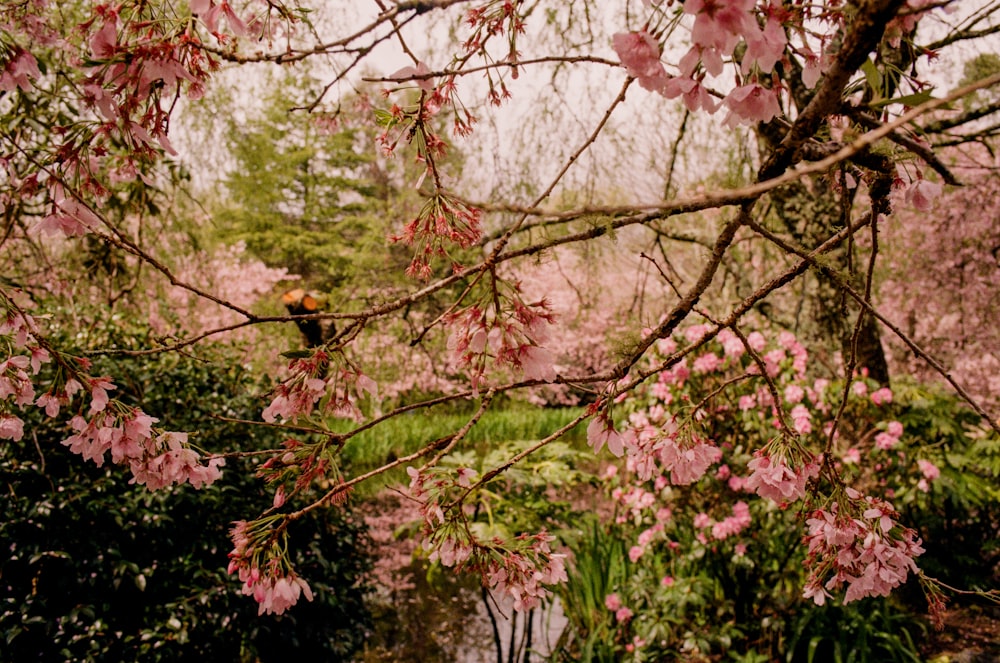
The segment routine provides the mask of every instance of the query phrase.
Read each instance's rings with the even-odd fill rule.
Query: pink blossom
[[[720,459],[723,452],[717,447],[705,441],[694,438],[688,442],[680,443],[675,439],[671,438],[664,441],[659,450],[659,457],[664,469],[670,471],[671,483],[675,485],[687,485],[700,479],[705,473],[709,467]]]
[[[859,464],[861,459],[859,449],[852,447],[845,452],[843,458],[843,462],[851,464]]]
[[[694,324],[684,330],[684,338],[690,343],[696,343],[702,340],[711,330],[711,326],[708,324]]]
[[[109,377],[100,377],[88,380],[88,385],[90,389],[92,397],[92,401],[90,409],[91,414],[103,411],[109,402],[109,397],[107,392],[116,388]]]
[[[868,392],[868,387],[866,383],[862,381],[857,381],[852,384],[852,390],[855,395],[859,397],[864,397]]]
[[[725,99],[724,103],[729,109],[731,114],[727,121],[732,124],[744,124],[754,122],[769,122],[781,112],[780,104],[776,90],[763,87],[758,83],[752,83],[735,88]]]
[[[702,512],[696,515],[693,520],[693,526],[697,529],[703,529],[707,527],[711,526],[712,522],[711,518],[706,513]]]
[[[681,97],[686,108],[692,113],[702,110],[712,115],[719,109],[719,103],[705,87],[697,80],[683,76],[669,79],[661,91],[661,94],[668,99]]]
[[[660,60],[660,53],[659,46],[650,34],[644,30],[639,32],[619,33],[613,34],[613,47],[620,60],[627,70],[630,76],[634,77],[644,89],[651,91],[661,91],[669,78]]]
[[[864,509],[861,518],[838,514],[836,503],[832,511],[817,510],[807,522],[808,533],[805,539],[810,552],[805,565],[811,570],[804,594],[820,606],[830,594],[826,590],[836,589],[846,583],[848,587],[844,599],[845,603],[869,596],[887,596],[893,588],[904,582],[909,572],[918,570],[913,559],[924,552],[914,530],[898,526],[895,521],[896,513],[889,503],[869,497],[860,500],[855,491],[848,491],[853,503]]]
[[[41,75],[37,62],[33,55],[27,51],[16,46],[13,55],[0,75],[0,91],[11,92],[19,88],[25,92],[29,91],[31,85],[31,79],[39,79]]]
[[[13,415],[3,413],[0,417],[0,439],[7,439],[15,441],[20,441],[23,437],[23,421],[19,418]]]
[[[754,30],[759,30],[751,13],[754,6],[754,0],[686,0],[683,9],[684,13],[697,16],[691,34],[692,41],[699,46],[718,50],[723,53],[731,53],[740,37]]]
[[[420,77],[416,82],[419,88],[427,92],[433,92],[436,86],[433,79],[427,76],[431,71],[424,62],[419,62],[414,66],[408,66],[398,70],[391,75],[390,78],[403,80]]]
[[[456,469],[456,474],[458,478],[458,485],[465,488],[469,488],[478,475],[477,471],[473,469],[464,467],[460,467]]]
[[[636,545],[631,547],[628,554],[630,561],[635,562],[644,555],[645,549],[643,546]]]
[[[588,427],[587,434],[588,442],[594,450],[595,454],[599,453],[603,446],[607,443],[608,448],[614,456],[621,457],[624,453],[624,444],[622,436],[614,430],[613,425],[602,414],[594,418]]]
[[[38,397],[36,401],[36,405],[44,410],[47,416],[52,417],[57,416],[61,405],[60,399],[51,393],[47,393]]]
[[[769,16],[763,30],[748,29],[744,34],[747,44],[747,48],[742,63],[742,70],[744,74],[749,73],[753,65],[756,65],[760,72],[765,73],[771,72],[775,64],[782,58],[787,40],[785,33],[780,21],[773,16]]]
[[[723,346],[724,353],[727,357],[738,358],[742,356],[745,352],[745,347],[739,337],[731,329],[724,328],[717,334],[717,339]]]
[[[875,438],[875,444],[878,449],[885,450],[893,449],[899,442],[899,438],[886,432],[879,432]]]
[[[255,576],[248,573],[242,592],[246,595],[252,595],[259,604],[258,615],[269,614],[280,615],[298,602],[299,598],[303,596],[309,601],[313,601],[313,594],[305,580],[294,574],[275,577],[260,577],[259,573]]]
[[[766,345],[767,341],[763,334],[757,331],[754,331],[747,335],[747,343],[751,349],[752,349],[756,352],[762,351]]]
[[[919,211],[928,211],[932,208],[933,201],[940,197],[942,190],[941,184],[922,179],[920,179],[910,185],[906,192],[906,201],[911,204]]]
[[[523,345],[520,351],[519,361],[526,380],[538,380],[550,382],[556,379],[557,375],[553,355],[544,348],[532,345]]]
[[[790,413],[793,420],[793,427],[800,435],[806,435],[812,432],[811,415],[808,409],[803,404],[798,404]]]
[[[618,610],[623,606],[619,597],[616,593],[611,593],[613,594],[609,594],[605,597],[604,604],[608,610],[614,612]]]
[[[892,436],[898,438],[902,436],[903,432],[903,428],[902,424],[898,421],[892,421],[887,424],[887,433]]]
[[[450,567],[461,566],[472,554],[473,548],[469,541],[464,539],[457,539],[450,536],[441,538],[429,557],[431,561],[439,561],[444,567]]]
[[[669,587],[673,586],[675,582],[674,578],[668,575],[669,576],[664,576],[661,580],[661,586],[665,587]]]
[[[808,479],[817,476],[819,471],[819,466],[814,463],[807,463],[796,472],[786,464],[785,459],[778,459],[776,463],[767,453],[757,452],[754,457],[748,464],[748,469],[752,470],[752,474],[747,478],[745,485],[748,490],[754,490],[762,497],[768,498],[780,504],[799,499],[805,495],[805,485]]]

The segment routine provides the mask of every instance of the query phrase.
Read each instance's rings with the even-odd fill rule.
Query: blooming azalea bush
[[[617,513],[596,535],[625,540],[628,568],[609,579],[604,629],[610,629],[619,650],[634,652],[637,660],[691,660],[724,650],[793,656],[796,647],[832,633],[808,631],[810,606],[836,603],[849,621],[855,602],[872,597],[887,597],[894,589],[923,576],[919,566],[925,553],[922,533],[937,530],[943,517],[967,537],[983,537],[974,545],[990,551],[999,533],[980,528],[978,512],[986,503],[967,504],[960,517],[953,512],[955,498],[996,479],[995,467],[944,486],[940,466],[969,463],[968,456],[983,457],[975,417],[956,411],[965,424],[944,438],[927,427],[927,392],[908,386],[897,393],[860,375],[848,384],[808,378],[808,354],[791,333],[746,335],[723,329],[712,342],[652,377],[639,398],[614,407],[615,429],[607,418],[589,432],[590,443],[624,457],[624,466],[610,464],[602,476]],[[667,357],[700,339],[711,327],[695,325],[680,336],[659,342],[658,352]],[[930,586],[928,596],[931,621],[940,618],[940,593]],[[989,568],[991,552],[967,565],[966,571]],[[950,553],[938,549],[939,558],[928,563],[936,570],[953,559]],[[915,651],[913,641],[898,645],[901,651]]]

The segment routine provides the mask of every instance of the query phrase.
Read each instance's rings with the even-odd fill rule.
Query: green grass
[[[430,442],[454,433],[467,423],[472,414],[459,414],[449,411],[431,409],[404,414],[386,421],[350,439],[342,452],[344,467],[354,476],[376,468],[394,459],[413,453]],[[570,422],[580,414],[580,408],[533,408],[521,404],[502,409],[488,411],[473,428],[456,449],[486,451],[493,443],[540,440]],[[374,482],[373,488],[402,481],[405,476],[405,469],[401,468],[389,474],[388,480]],[[564,439],[571,441],[585,439],[585,422],[571,430]]]

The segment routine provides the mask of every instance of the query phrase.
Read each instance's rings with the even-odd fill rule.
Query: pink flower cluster
[[[424,548],[431,551],[430,559],[445,566],[468,570],[481,574],[483,584],[499,595],[500,600],[511,599],[514,610],[523,611],[536,607],[550,592],[545,586],[566,581],[564,555],[553,553],[550,544],[556,539],[544,531],[534,534],[522,534],[507,542],[497,537],[487,542],[477,539],[469,530],[461,514],[447,516],[441,506],[443,494],[455,486],[468,487],[476,473],[468,468],[458,468],[456,481],[449,482],[441,471],[423,471],[408,466],[407,471],[411,479],[408,490],[408,497],[420,504],[420,511],[423,522]]]
[[[721,521],[714,522],[711,527],[712,537],[716,540],[723,540],[727,538],[738,534],[748,527],[752,523],[749,507],[746,503],[741,500],[736,502],[732,507],[732,514]]]
[[[497,549],[482,562],[480,570],[485,584],[502,597],[512,599],[514,610],[521,612],[536,608],[543,599],[549,595],[549,591],[545,586],[567,581],[565,555],[553,553],[549,545],[555,538],[543,531],[535,535],[525,534],[516,538],[517,550]]]
[[[33,55],[22,48],[14,47],[8,59],[0,74],[0,91],[11,92],[17,89],[28,92],[32,86],[31,79],[39,79],[41,75],[37,62]]]
[[[429,198],[416,217],[407,223],[400,234],[390,237],[390,241],[403,243],[415,247],[415,254],[407,270],[408,275],[425,280],[432,275],[431,262],[435,257],[449,257],[449,247],[455,246],[466,249],[476,244],[482,235],[480,210],[442,193]],[[459,263],[452,258],[453,269],[460,269]]]
[[[626,453],[628,468],[642,481],[649,480],[654,474],[669,473],[672,485],[687,485],[700,479],[707,472],[707,468],[721,459],[721,451],[711,442],[683,429],[678,429],[673,419],[660,426],[654,425],[644,416],[638,413],[630,418],[632,428],[620,436]],[[594,427],[597,420],[590,425]]]
[[[35,337],[35,324],[30,315],[23,314],[12,306],[4,293],[0,290],[0,305],[6,305],[5,315],[0,320],[0,338],[10,355],[0,363],[0,439],[20,440],[23,436],[23,421],[12,413],[12,406],[22,409],[27,406],[34,404],[44,409],[49,416],[55,416],[58,412],[60,402],[68,399],[72,391],[68,395],[64,392],[58,396],[48,393],[36,398],[32,377],[38,374],[42,365],[51,361],[50,353],[38,343]],[[67,390],[72,390],[74,386],[67,384]]]
[[[897,421],[892,421],[887,424],[886,430],[877,434],[875,438],[875,444],[877,448],[884,451],[892,449],[898,444],[903,433],[903,427],[901,423]]]
[[[292,375],[277,385],[273,391],[274,397],[262,414],[263,421],[274,422],[280,417],[286,421],[295,421],[298,417],[311,415],[319,402],[323,411],[339,417],[361,419],[361,413],[355,401],[366,392],[373,398],[377,397],[377,384],[352,366],[340,352],[333,355],[322,349],[317,349],[309,357],[294,359],[288,364]],[[331,365],[334,359],[341,365]]]
[[[770,456],[766,450],[759,450],[748,464],[751,474],[745,481],[744,486],[747,490],[753,490],[762,497],[770,499],[780,504],[785,504],[802,498],[805,494],[805,484],[811,478],[818,476],[819,465],[811,461],[807,461],[797,468],[790,467],[783,456]]]
[[[109,450],[114,464],[128,464],[133,474],[132,482],[154,490],[182,483],[189,483],[197,489],[210,484],[220,477],[224,459],[220,457],[209,457],[207,464],[202,464],[202,456],[189,446],[186,433],[164,432],[154,437],[152,426],[157,420],[134,408],[115,407],[113,411],[106,409],[97,399],[93,402],[101,408],[88,421],[81,415],[73,416],[69,424],[76,432],[62,442],[73,452],[101,467]]]
[[[857,492],[849,489],[851,501],[845,511],[856,509],[861,513],[856,517],[841,512],[836,504],[829,510],[819,509],[807,521],[808,532],[804,539],[808,547],[807,567],[811,570],[804,592],[805,598],[812,598],[817,605],[823,605],[830,592],[846,584],[845,603],[869,596],[886,596],[896,587],[903,583],[910,572],[919,572],[913,559],[923,553],[920,540],[914,530],[899,526],[895,520],[898,515],[889,503],[869,496],[862,500]]]
[[[513,283],[508,294],[497,293],[486,306],[474,305],[445,317],[445,323],[452,329],[447,344],[454,362],[470,372],[474,392],[478,393],[490,363],[495,367],[508,367],[520,371],[527,380],[551,381],[557,378],[553,355],[541,345],[548,337],[548,327],[556,321],[545,298],[529,304],[521,300],[519,284]]]
[[[605,597],[605,606],[609,610],[614,613],[616,621],[620,623],[629,621],[634,615],[633,611],[629,608],[623,605],[620,599],[616,593],[612,593]]]
[[[259,539],[260,531],[252,530],[247,521],[237,521],[230,533],[235,547],[229,554],[230,561],[227,573],[237,572],[240,580],[243,584],[241,591],[244,595],[253,596],[259,605],[258,615],[269,614],[281,614],[294,605],[303,596],[309,601],[313,601],[313,594],[306,581],[290,570],[282,568],[281,559],[277,557],[272,558],[262,565],[257,560],[259,551],[255,549],[255,540]]]
[[[5,294],[0,291],[0,304],[6,304],[6,314],[0,324],[0,338],[6,338],[8,348],[23,351],[27,354],[15,354],[0,362],[0,439],[21,440],[24,433],[22,420],[9,411],[8,401],[21,408],[33,404],[42,409],[48,417],[55,417],[76,393],[86,390],[90,394],[89,419],[80,414],[71,417],[70,426],[75,432],[61,443],[72,451],[101,467],[109,451],[113,464],[128,464],[133,474],[132,482],[145,485],[152,490],[185,482],[199,488],[219,478],[224,459],[212,456],[205,465],[199,453],[190,448],[186,433],[164,432],[155,436],[152,425],[157,421],[137,408],[128,408],[111,399],[108,392],[117,389],[109,377],[92,377],[76,372],[78,379],[72,378],[36,398],[32,379],[51,358],[50,353],[38,343],[34,321],[13,307]],[[85,360],[76,358],[75,363],[84,371],[91,365]],[[73,370],[64,358],[65,368]]]
[[[929,492],[931,483],[935,481],[940,475],[940,469],[930,461],[923,459],[918,459],[917,464],[922,476],[918,481],[917,488],[923,492]]]

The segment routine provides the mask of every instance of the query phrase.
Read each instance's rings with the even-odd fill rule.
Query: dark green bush
[[[253,516],[270,506],[271,498],[247,461],[229,459],[221,480],[199,491],[187,485],[157,493],[129,484],[130,472],[119,466],[94,467],[59,444],[68,435],[61,421],[47,420],[40,411],[24,412],[26,437],[20,442],[0,445],[0,482],[3,488],[0,538],[8,552],[0,562],[0,661],[36,661],[272,661],[303,657],[326,661],[349,660],[365,639],[371,621],[364,604],[367,536],[363,523],[345,506],[299,520],[291,530],[293,559],[299,573],[309,581],[317,598],[279,617],[257,615],[257,602],[240,594],[238,581],[226,574],[230,522]],[[199,350],[200,359],[176,355],[95,361],[94,375],[115,375],[118,399],[139,405],[169,430],[198,431],[192,442],[212,452],[276,447],[282,439],[270,429],[224,422],[211,415],[240,419],[257,419],[262,388],[226,349]],[[106,341],[128,347],[137,339],[114,329]]]

